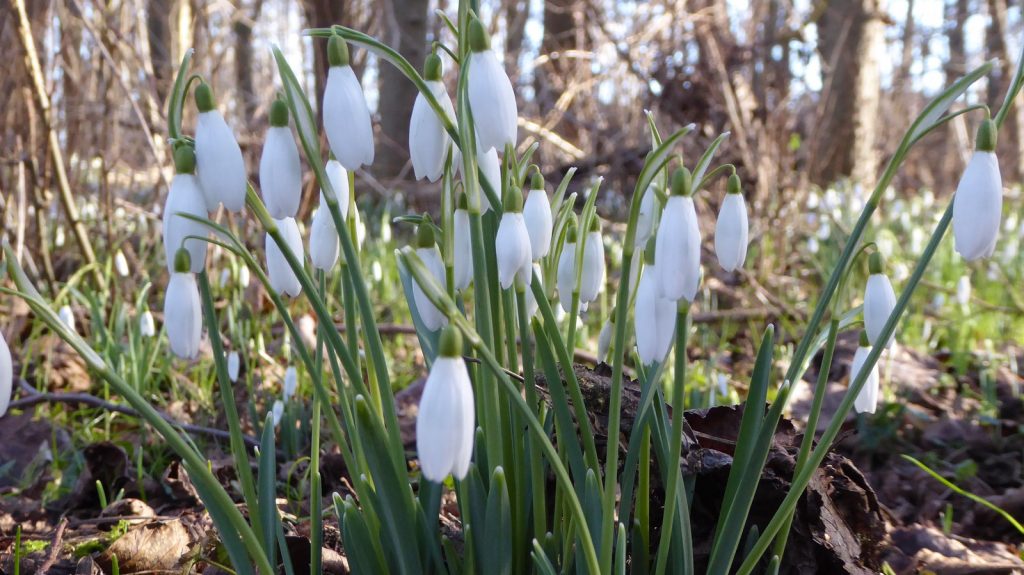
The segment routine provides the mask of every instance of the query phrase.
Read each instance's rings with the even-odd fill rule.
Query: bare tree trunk
[[[518,61],[520,56],[525,35],[525,28],[529,15],[529,2],[520,0],[505,0],[506,26],[507,30],[505,52],[505,67],[513,82],[515,82],[519,71]]]
[[[327,27],[337,24],[346,24],[347,4],[346,0],[306,0],[303,4],[307,25],[312,28]],[[316,97],[313,105],[317,112],[318,122],[322,121],[322,101],[329,67],[326,52],[326,42],[314,42],[313,46],[314,60],[314,73]]]
[[[1000,65],[994,67],[989,79],[988,104],[994,114],[1002,103],[1011,80],[1016,66],[1016,60],[1010,53],[1006,37],[1008,31],[1007,0],[988,0],[990,23],[986,32],[988,53],[1000,59]],[[1000,135],[1000,156],[1006,173],[1020,176],[1024,173],[1024,115],[1020,111],[1018,95],[1018,104],[1012,107]]]
[[[159,101],[163,103],[168,98],[174,65],[171,59],[171,33],[169,17],[172,4],[171,0],[147,0],[147,33],[150,58]]]
[[[251,18],[242,4],[233,26],[235,41],[234,53],[235,57],[235,73],[237,94],[242,103],[243,117],[248,120],[255,117],[258,102],[254,87],[252,63],[253,59],[252,38],[254,22],[258,20],[262,8],[263,0],[255,0]]]
[[[577,20],[582,20],[582,6],[580,0],[545,0],[543,16],[544,32],[541,44],[542,63],[536,75],[535,87],[538,104],[541,110],[551,110],[560,96],[564,94],[576,76],[577,60],[572,52],[584,48],[581,36],[582,26],[577,26]],[[563,117],[546,127],[556,132],[565,139],[574,143],[578,142],[578,128],[575,123],[565,122]]]
[[[964,30],[969,10],[969,0],[951,0],[947,6],[947,21],[951,22],[947,35],[949,50],[949,57],[945,69],[945,85],[950,85],[966,73],[966,55]],[[956,172],[960,172],[964,164],[964,160],[970,149],[970,140],[967,130],[965,118],[961,116],[950,123],[949,129],[951,140],[955,144],[949,148],[946,165]]]
[[[399,71],[394,66],[386,65],[379,68],[379,92],[381,96],[378,104],[381,132],[376,141],[377,151],[374,170],[378,177],[404,177],[412,171],[408,166],[408,135],[409,121],[417,92],[416,87]],[[430,0],[390,0],[386,5],[385,29],[389,44],[394,47],[415,66],[422,66],[427,54],[427,11]]]
[[[876,176],[879,159],[876,149],[877,130],[880,96],[879,60],[884,40],[884,27],[880,13],[879,0],[829,0],[819,22],[819,49],[822,58],[825,83],[823,97],[827,98],[824,116],[819,123],[815,145],[817,154],[811,167],[812,180],[820,184],[827,184],[839,178],[848,176],[858,183],[870,183]]]

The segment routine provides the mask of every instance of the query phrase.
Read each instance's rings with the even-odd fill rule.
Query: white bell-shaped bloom
[[[347,221],[350,201],[350,194],[348,173],[342,165],[337,160],[332,158],[325,164],[325,171],[337,199],[341,217],[343,221]],[[321,187],[321,192],[322,196],[320,205],[324,207],[324,197],[327,193]]]
[[[444,286],[446,281],[446,274],[444,264],[439,250],[435,241],[432,226],[428,220],[417,227],[417,254],[439,287]],[[414,279],[412,283],[414,303],[421,319],[426,328],[431,331],[435,331],[448,324],[448,319],[433,303],[424,292],[419,282]]]
[[[869,262],[870,274],[865,288],[863,308],[864,326],[870,342],[876,344],[886,323],[896,306],[896,296],[889,278],[884,272],[884,266],[881,254],[876,252],[871,255]],[[885,344],[885,348],[891,348],[896,334],[892,334]]]
[[[598,219],[595,215],[591,229],[587,234],[583,253],[580,292],[580,301],[585,304],[595,301],[605,285],[606,273],[605,252]]]
[[[212,90],[204,83],[195,89],[195,99],[199,112],[196,129],[195,139],[196,169],[206,208],[210,212],[214,212],[221,203],[231,212],[239,212],[244,208],[247,185],[247,175],[243,157],[235,136],[215,106]]]
[[[1003,196],[1001,177],[998,160],[995,154],[996,128],[992,120],[985,120],[979,128],[975,152],[970,160],[958,185],[954,200],[952,223],[956,250],[967,262],[990,256],[993,252],[1000,228]]]
[[[232,351],[228,354],[227,361],[227,368],[229,380],[233,383],[237,382],[240,373],[241,363],[241,359],[239,353],[236,351]]]
[[[470,23],[469,37],[470,41],[468,92],[469,102],[476,128],[478,148],[485,151],[492,149],[503,151],[506,144],[516,145],[518,110],[514,91],[510,80],[496,54],[490,48],[490,40],[481,22],[475,18]]]
[[[747,251],[749,231],[747,208],[740,190],[739,177],[734,174],[729,179],[729,191],[726,195],[721,206],[716,225],[715,238],[715,245],[716,255],[720,264],[725,271],[730,272],[743,267]]]
[[[606,321],[605,321],[599,334],[598,343],[598,362],[606,362],[609,349],[612,341],[614,325],[613,321],[614,317],[614,310]]]
[[[286,369],[283,384],[283,392],[282,394],[285,402],[289,402],[297,390],[298,382],[297,370],[294,366],[290,366]]]
[[[698,221],[692,197],[675,193],[678,185],[673,183],[673,194],[668,200],[663,214],[656,238],[655,259],[658,263],[659,287],[661,294],[669,300],[676,301],[683,298],[692,303],[699,287],[700,275],[701,239]],[[690,187],[687,181],[685,189]]]
[[[556,278],[560,306],[566,313],[570,313],[573,294],[576,284],[576,227],[571,224],[561,252],[558,264]]]
[[[466,290],[473,278],[473,263],[469,216],[465,204],[466,200],[464,195],[460,195],[459,199],[460,207],[455,210],[453,221],[454,225],[453,236],[453,255],[454,259],[453,268],[455,288],[460,291]]]
[[[642,271],[637,289],[634,314],[635,334],[637,351],[642,363],[648,365],[663,361],[667,355],[674,337],[676,314],[676,303],[661,296],[657,283],[658,279],[657,266],[648,264]]]
[[[968,308],[971,299],[972,289],[972,284],[968,275],[962,275],[958,280],[956,287],[956,302],[963,308]]]
[[[302,178],[298,149],[288,124],[288,111],[285,103],[277,99],[272,105],[270,115],[270,126],[267,132],[260,163],[259,171],[260,185],[264,202],[269,213],[274,219],[293,218],[297,215],[301,200]]]
[[[312,217],[311,224],[309,246],[311,262],[314,268],[327,272],[332,269],[338,260],[340,248],[338,231],[321,192],[321,204]]]
[[[280,400],[275,400],[272,406],[271,413],[274,426],[279,425],[283,416],[285,407],[284,403]]]
[[[477,155],[478,164],[484,178],[490,185],[496,195],[500,198],[502,193],[501,180],[501,163],[496,150],[492,148],[490,151],[483,153]],[[480,190],[483,214],[491,209],[491,204],[489,198],[482,187]]]
[[[13,364],[10,350],[5,338],[0,332],[0,418],[7,412],[13,393]]]
[[[163,212],[163,238],[166,262],[169,271],[173,272],[175,255],[182,246],[190,252],[191,272],[198,273],[204,270],[208,243],[200,239],[208,234],[208,228],[201,223],[182,216],[184,214],[204,218],[208,216],[206,204],[196,178],[192,173],[195,165],[195,157],[188,147],[182,146],[175,152],[176,174],[173,179]],[[186,239],[190,236],[198,237]]]
[[[140,316],[139,321],[139,332],[142,337],[152,337],[156,335],[155,320],[150,310],[146,309]]]
[[[416,440],[418,457],[423,476],[430,481],[440,484],[450,473],[457,479],[464,478],[469,468],[475,433],[475,410],[474,395],[468,371],[461,356],[462,348],[460,335],[454,327],[448,327],[442,333],[439,345],[439,355],[431,367],[430,373],[424,385],[416,422]]]
[[[634,248],[638,249],[644,246],[653,233],[658,200],[656,191],[653,185],[647,188],[642,198],[638,215],[636,234],[634,240]]]
[[[202,332],[202,316],[200,296],[194,273],[187,272],[173,272],[167,287],[164,304],[164,322],[171,351],[177,356],[184,359],[192,359],[198,355]]]
[[[538,310],[538,303],[533,293],[532,282],[536,281],[541,288],[543,285],[543,273],[541,267],[537,262],[532,265],[531,283],[528,283],[525,292],[525,300],[527,317],[532,319],[536,314]]]
[[[854,408],[857,413],[874,413],[877,407],[879,388],[879,375],[877,362],[872,368],[860,392],[855,399]],[[862,332],[861,342],[856,351],[852,362],[850,374],[851,385],[864,367],[868,356],[872,349],[871,345],[866,345],[866,334]]]
[[[117,274],[121,277],[127,277],[130,273],[129,266],[126,257],[122,251],[118,250],[115,255],[114,260],[114,268]]]
[[[374,157],[373,133],[370,114],[360,83],[350,65],[348,49],[344,40],[337,36],[331,36],[328,47],[328,58],[330,66],[323,98],[323,119],[324,127],[331,150],[342,166],[351,171],[373,163]]]
[[[58,317],[65,326],[72,332],[76,331],[76,323],[74,313],[72,309],[69,305],[63,305],[58,311]]]
[[[505,207],[498,227],[495,245],[499,282],[503,290],[511,287],[517,275],[523,279],[524,283],[528,283],[527,279],[532,272],[531,242],[522,210],[522,198],[519,189],[513,187],[505,200]]]
[[[243,289],[248,288],[251,280],[251,273],[248,267],[243,265],[239,270],[239,286],[243,288]]]
[[[553,228],[553,220],[550,201],[544,188],[543,179],[539,173],[535,173],[531,184],[531,188],[526,198],[523,212],[530,240],[532,257],[535,261],[544,257],[549,253]]]
[[[451,139],[444,127],[443,123],[422,92],[418,92],[413,108],[409,128],[409,149],[416,179],[426,178],[432,182],[437,181],[442,175],[446,158],[451,145]],[[441,59],[435,54],[429,54],[424,69],[425,83],[450,120],[454,121],[455,115],[454,109],[441,78],[442,72]]]
[[[301,284],[297,276],[290,266],[282,251],[272,236],[268,232],[265,243],[268,275],[271,288],[280,294],[295,297],[301,293]],[[302,238],[294,218],[274,219],[289,249],[301,263],[304,258],[304,254]]]

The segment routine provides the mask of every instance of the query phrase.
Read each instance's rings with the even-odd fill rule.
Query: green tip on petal
[[[601,222],[599,217],[595,214],[593,218],[591,219],[588,231],[591,232],[601,232]]]
[[[176,173],[181,174],[192,174],[195,170],[196,161],[194,149],[189,145],[183,145],[174,150],[174,161]]]
[[[655,264],[656,236],[654,233],[648,240],[644,250],[644,261],[645,265],[650,266]]]
[[[426,58],[424,66],[424,78],[428,81],[437,81],[441,80],[443,72],[442,59],[435,53],[431,53]]]
[[[188,273],[191,269],[191,257],[187,249],[181,248],[180,247],[175,254],[174,259],[174,269],[176,273]]]
[[[741,181],[739,175],[734,173],[729,177],[727,189],[728,193],[733,194],[742,194],[741,185]]]
[[[286,127],[288,123],[289,112],[287,106],[284,101],[278,99],[271,104],[269,116],[270,120],[270,125],[274,127]]]
[[[610,311],[608,318],[608,322],[613,325],[615,324],[616,314],[616,308],[613,306]]]
[[[503,210],[506,212],[511,212],[515,213],[522,212],[523,208],[523,198],[521,190],[515,186],[508,187],[508,189],[503,200]]]
[[[470,21],[469,28],[469,37],[470,47],[473,52],[482,52],[490,49],[490,38],[483,25],[478,18],[474,18]]]
[[[195,90],[194,95],[197,108],[201,113],[211,111],[215,108],[216,104],[212,90],[208,83],[202,82]]]
[[[993,119],[985,119],[980,124],[977,131],[975,149],[978,151],[991,152],[995,152],[998,135],[998,129]]]
[[[417,248],[428,248],[432,247],[436,244],[432,220],[429,214],[424,214],[421,222],[417,228]]]
[[[461,356],[462,346],[462,337],[457,328],[449,324],[442,329],[439,340],[439,355],[442,357],[457,357]]]
[[[866,330],[861,330],[859,337],[859,347],[870,347],[871,343],[868,336]]]
[[[468,200],[464,192],[458,195],[456,202],[456,210],[468,210]]]
[[[544,183],[544,179],[540,172],[536,170],[531,177],[530,190],[544,190],[545,186]]]
[[[328,61],[330,67],[343,66],[349,65],[350,61],[349,51],[345,40],[339,36],[333,36],[329,39],[328,46]]]
[[[574,243],[577,241],[578,231],[578,224],[575,215],[573,214],[567,222],[566,227],[566,237],[565,241],[568,243]]]
[[[869,257],[869,270],[870,274],[879,274],[884,273],[884,259],[881,253],[875,251]]]
[[[671,195],[676,195],[689,196],[692,191],[692,176],[690,171],[684,167],[680,167],[673,173],[671,181]]]

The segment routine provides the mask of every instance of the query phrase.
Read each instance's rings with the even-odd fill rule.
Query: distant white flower
[[[118,250],[115,255],[114,260],[114,267],[117,274],[121,277],[127,277],[130,272],[128,263],[124,253],[120,250]]]
[[[239,270],[239,284],[242,288],[246,288],[249,286],[251,278],[251,272],[247,266],[242,266]]]
[[[427,221],[418,226],[416,239],[417,245],[416,252],[436,283],[441,286],[445,286],[446,276],[444,264],[434,238],[434,234],[431,223]],[[413,280],[413,300],[420,318],[427,329],[431,331],[435,331],[448,324],[447,317],[430,300],[420,286],[420,282]]]
[[[309,245],[311,263],[314,268],[327,272],[332,269],[338,260],[340,247],[338,232],[322,194],[320,206],[312,216]]]
[[[432,182],[438,180],[442,175],[446,158],[451,145],[451,140],[441,120],[424,95],[418,91],[413,107],[409,129],[409,149],[416,179],[426,178]],[[453,106],[442,81],[442,70],[441,59],[433,53],[427,57],[424,73],[425,83],[450,120],[454,121],[455,115]]]
[[[495,245],[499,282],[503,290],[510,288],[518,274],[524,283],[528,283],[528,278],[532,271],[531,242],[522,210],[522,198],[518,188],[512,188],[507,195],[503,213],[498,227]]]
[[[237,382],[239,376],[241,364],[241,359],[239,353],[236,351],[232,351],[228,354],[227,361],[227,367],[229,380],[233,383]]]
[[[606,266],[603,239],[600,232],[600,223],[595,214],[592,222],[591,229],[587,234],[583,253],[580,292],[580,301],[585,304],[589,304],[597,299],[598,294],[603,290],[606,277]]]
[[[340,36],[331,36],[328,47],[328,59],[330,67],[323,97],[323,119],[324,127],[331,150],[342,166],[351,171],[373,163],[374,157],[373,133],[369,110],[362,89],[356,76],[349,63],[349,54],[347,44]]]
[[[879,387],[879,375],[877,363],[871,369],[863,386],[854,403],[854,408],[857,413],[874,413],[877,407]],[[867,343],[867,334],[862,332],[860,344],[856,351],[851,365],[850,380],[851,386],[861,372],[872,349]]]
[[[68,305],[63,305],[58,312],[58,316],[62,323],[71,331],[76,331],[76,323],[74,314],[72,308]]]
[[[870,274],[865,288],[863,310],[865,330],[870,342],[877,343],[884,327],[896,305],[896,296],[892,285],[888,277],[884,272],[884,266],[881,254],[876,252],[870,255],[869,268]],[[894,342],[895,334],[891,334],[884,346],[889,349]]]
[[[605,321],[599,334],[598,343],[598,362],[606,362],[608,353],[612,340],[614,325],[614,310],[607,320]]]
[[[289,402],[297,390],[298,382],[297,370],[294,366],[290,366],[286,369],[283,384],[283,396],[285,403]]]
[[[529,234],[532,258],[536,261],[544,257],[549,253],[553,228],[553,222],[550,201],[544,188],[543,178],[536,172],[532,179],[531,188],[526,198],[523,213]]]
[[[8,409],[13,393],[13,364],[10,350],[5,338],[0,331],[0,418],[4,415]]]
[[[202,330],[202,321],[201,302],[195,275],[187,272],[172,272],[165,296],[164,305],[164,322],[171,351],[180,358],[189,359],[195,358],[199,352]]]
[[[820,251],[820,247],[817,238],[811,236],[807,241],[807,246],[808,252],[812,254],[816,254]]]
[[[460,194],[458,201],[459,205],[454,213],[454,219],[453,242],[454,246],[453,261],[454,285],[457,290],[462,291],[468,287],[473,278],[473,270],[472,251],[469,216],[466,207],[466,198],[464,194]]]
[[[474,396],[469,374],[461,354],[462,348],[460,335],[454,327],[449,326],[442,332],[438,357],[434,362],[424,386],[416,423],[416,440],[419,462],[424,478],[439,484],[450,474],[457,479],[465,478],[470,463],[475,432],[475,411]]]
[[[667,202],[657,234],[655,253],[661,294],[669,300],[676,301],[683,299],[692,302],[696,296],[700,280],[701,236],[695,208],[692,197],[684,194],[690,193],[690,177],[685,168],[680,168],[673,177],[672,195]]]
[[[562,249],[558,264],[556,278],[560,307],[567,313],[571,313],[571,304],[576,284],[576,240],[577,232],[575,224],[570,224],[570,228],[566,233],[566,239]]]
[[[276,400],[272,406],[271,413],[274,426],[280,425],[283,415],[285,406],[281,400]]]
[[[208,227],[184,216],[189,215],[202,218],[208,217],[206,204],[193,172],[195,168],[195,154],[186,146],[181,146],[175,153],[176,174],[172,180],[170,189],[163,212],[163,237],[166,263],[169,271],[173,272],[175,255],[182,246],[189,251],[191,258],[191,272],[198,273],[204,270],[208,242],[199,239],[208,235]],[[199,236],[192,239],[188,236]]]
[[[638,217],[636,234],[634,240],[634,249],[639,249],[645,246],[653,232],[658,200],[655,187],[651,185],[646,190],[641,200]]]
[[[152,337],[156,335],[155,321],[151,311],[147,309],[140,315],[139,324],[139,332],[142,337]]]
[[[748,242],[749,228],[746,204],[740,190],[740,184],[739,177],[733,173],[729,180],[729,191],[724,199],[717,219],[715,235],[715,244],[716,254],[720,264],[725,271],[730,272],[742,267],[746,256]]]
[[[269,213],[274,219],[293,218],[297,215],[301,200],[302,182],[301,166],[297,147],[288,123],[288,108],[282,100],[275,100],[271,106],[270,117],[270,127],[268,128],[260,162],[259,173],[260,185],[264,202]]]
[[[219,278],[219,285],[222,287],[226,287],[229,285],[231,276],[231,270],[228,268],[222,268]]]
[[[469,38],[470,42],[468,96],[476,128],[479,149],[486,151],[492,149],[503,151],[506,144],[516,145],[517,131],[518,110],[514,92],[510,81],[497,56],[490,47],[490,39],[479,19],[473,18],[470,23]]]
[[[676,311],[676,303],[661,296],[657,283],[658,274],[656,265],[650,264],[644,268],[641,274],[636,295],[634,315],[636,346],[641,362],[645,365],[663,361],[671,347],[675,329]]]
[[[244,208],[247,183],[246,170],[241,150],[233,133],[215,107],[212,91],[204,82],[195,89],[195,98],[199,114],[196,127],[195,142],[196,165],[199,181],[207,210],[212,213],[222,203],[228,211],[238,212]]]
[[[959,279],[956,286],[956,299],[958,304],[963,308],[968,307],[971,299],[972,287],[969,275],[962,275]]]
[[[282,251],[272,236],[268,233],[266,237],[265,246],[268,276],[271,288],[280,294],[295,297],[301,293],[301,284],[297,276],[290,266]],[[274,220],[289,248],[301,263],[304,258],[304,252],[302,238],[295,220],[291,217],[287,218]]]
[[[1002,213],[1002,184],[998,160],[995,154],[996,128],[992,120],[984,120],[979,128],[975,151],[965,170],[957,188],[954,200],[952,223],[956,250],[965,260],[972,261],[989,256],[993,253],[999,232]]]

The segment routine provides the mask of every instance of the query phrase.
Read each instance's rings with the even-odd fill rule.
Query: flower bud
[[[701,236],[695,208],[692,197],[680,194],[688,188],[680,180],[686,180],[685,167],[673,177],[673,194],[667,202],[658,231],[656,239],[655,257],[658,262],[659,285],[660,293],[669,300],[676,302],[682,298],[692,303],[698,290],[700,279]]]
[[[466,290],[472,280],[473,265],[469,215],[467,209],[467,202],[465,194],[460,194],[458,199],[453,221],[454,225],[453,236],[454,247],[453,254],[454,259],[453,266],[455,288],[460,291]]]
[[[503,289],[510,288],[517,275],[526,283],[532,269],[532,260],[530,238],[522,211],[522,195],[518,188],[512,187],[506,195],[504,202],[505,206],[499,225],[495,242],[499,281]]]
[[[958,185],[954,200],[952,223],[956,250],[967,262],[990,256],[994,251],[1000,228],[1003,198],[1002,182],[998,160],[995,153],[996,127],[993,121],[985,119],[979,127],[975,151],[968,164]]]
[[[195,177],[190,173],[180,171],[187,168],[194,155],[190,148],[183,146],[175,152],[176,164],[178,172],[172,180],[170,190],[163,211],[163,236],[165,256],[169,271],[173,271],[174,254],[181,248],[187,249],[191,256],[191,272],[198,273],[204,270],[208,243],[200,238],[207,236],[209,230],[204,224],[186,217],[184,215],[206,219],[208,215],[206,201]]]
[[[271,125],[267,132],[260,163],[259,173],[262,196],[268,212],[274,219],[293,218],[297,215],[301,199],[302,181],[301,168],[297,146],[288,125],[288,112],[285,103],[277,99],[271,106]]]
[[[409,128],[409,149],[416,180],[425,178],[432,182],[437,181],[443,173],[445,161],[451,146],[451,139],[446,130],[443,123],[422,92],[418,92],[413,108]],[[441,59],[435,54],[430,54],[425,65],[425,83],[450,120],[454,120],[455,116],[454,108],[441,79]]]
[[[543,179],[539,173],[535,173],[531,184],[531,188],[527,196],[523,212],[530,240],[532,257],[535,261],[544,257],[549,253],[553,228],[553,217],[551,211],[550,201],[544,188]]]
[[[349,64],[349,57],[347,45],[343,39],[333,35],[329,41],[328,52],[330,67],[323,97],[323,118],[324,128],[331,150],[346,170],[353,171],[364,165],[372,164],[374,159],[374,147],[372,126],[368,107],[358,79]]]
[[[207,211],[214,212],[221,203],[230,211],[237,212],[244,208],[247,183],[246,170],[241,150],[233,133],[215,107],[212,91],[207,83],[202,83],[195,90],[196,105],[199,110],[195,138],[195,158],[199,184],[204,198]]]
[[[192,359],[198,355],[202,332],[202,320],[201,301],[194,273],[174,271],[171,275],[165,295],[164,306],[164,323],[171,351],[177,356],[184,359]]]
[[[599,293],[603,290],[606,277],[606,270],[604,245],[600,230],[600,221],[596,215],[592,219],[590,229],[587,234],[583,252],[581,285],[580,286],[580,302],[588,304],[596,300]]]
[[[470,41],[468,93],[469,101],[476,127],[478,149],[485,151],[492,149],[503,150],[506,144],[515,145],[517,140],[517,128],[518,112],[516,99],[510,80],[494,52],[490,48],[489,38],[479,19],[471,18],[469,35]]]
[[[427,479],[440,484],[450,473],[457,479],[464,479],[469,467],[475,433],[475,408],[473,390],[465,363],[461,356],[461,337],[456,327],[448,326],[441,333],[438,356],[431,367],[430,373],[424,385],[416,422],[416,439],[419,462],[423,475]]]
[[[720,264],[725,271],[730,272],[742,267],[746,256],[749,232],[747,208],[740,190],[740,181],[738,175],[734,174],[729,178],[729,191],[723,201],[716,224],[715,241],[716,255]]]
[[[432,221],[426,214],[424,220],[417,228],[416,247],[416,253],[437,284],[441,286],[445,285],[445,267],[435,240]],[[436,307],[426,295],[419,282],[413,279],[413,302],[422,322],[428,330],[435,331],[446,325],[449,321],[442,311]]]
[[[885,325],[896,306],[896,296],[892,285],[888,277],[884,272],[884,262],[881,254],[876,252],[869,257],[869,268],[870,274],[865,288],[863,308],[865,330],[869,341],[876,344]],[[894,341],[894,333],[885,344],[886,349],[891,347]]]

